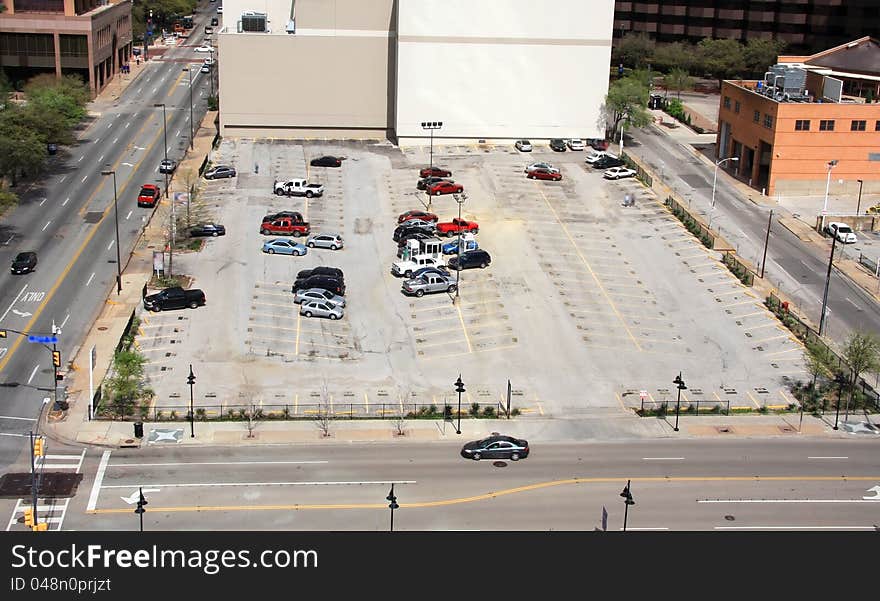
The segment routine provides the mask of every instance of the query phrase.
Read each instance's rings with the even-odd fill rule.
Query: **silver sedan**
[[[339,234],[331,233],[322,233],[313,235],[307,239],[306,245],[310,248],[328,248],[334,250],[343,248],[344,244],[343,238]]]
[[[327,317],[333,320],[340,319],[345,314],[342,308],[327,301],[311,300],[302,303],[300,307],[300,315],[307,317]]]
[[[346,306],[345,298],[325,289],[316,288],[297,290],[294,296],[294,303],[299,304],[304,302],[317,301],[330,303],[343,308]]]

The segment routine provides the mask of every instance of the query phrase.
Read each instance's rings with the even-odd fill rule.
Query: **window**
[[[739,112],[740,114],[741,105],[740,101],[735,101],[734,108],[734,112],[738,114]]]
[[[877,120],[875,123],[875,131],[880,131],[880,120]]]
[[[834,131],[834,127],[835,121],[833,120],[820,120],[820,131]]]
[[[866,120],[851,120],[851,131],[866,131]]]
[[[810,131],[810,120],[796,120],[795,125],[795,131]]]
[[[759,123],[760,121],[760,111],[756,110],[755,110],[753,114],[753,120],[755,123]]]
[[[765,114],[763,123],[764,127],[769,128],[767,129],[772,128],[773,124],[773,118],[771,115]]]
[[[729,96],[725,96],[723,100],[723,104],[725,109],[730,109],[731,105],[731,100]]]

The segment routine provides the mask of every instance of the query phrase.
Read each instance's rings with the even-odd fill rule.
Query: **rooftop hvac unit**
[[[239,23],[239,32],[255,32],[264,33],[268,31],[268,22],[266,13],[248,11],[241,14],[241,19]]]

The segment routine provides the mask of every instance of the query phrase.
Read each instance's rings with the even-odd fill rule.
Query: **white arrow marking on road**
[[[28,312],[19,312],[18,310],[12,309],[12,313],[13,313],[21,317],[28,317],[32,316],[32,313]]]
[[[863,496],[863,499],[868,500],[880,500],[880,486],[875,486],[866,490],[869,492],[875,492],[874,496]]]
[[[140,491],[136,490],[127,498],[125,497],[119,497],[125,502],[130,505],[138,502],[140,494]],[[144,489],[143,494],[155,492],[160,492],[160,489]]]
[[[134,165],[130,163],[124,162],[121,164],[129,167],[133,167]]]

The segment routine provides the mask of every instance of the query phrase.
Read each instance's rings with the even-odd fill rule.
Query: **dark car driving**
[[[37,256],[36,252],[30,251],[26,251],[18,254],[13,260],[11,266],[11,274],[26,274],[34,271],[37,264]]]
[[[504,435],[495,434],[484,439],[467,443],[462,448],[461,455],[466,458],[476,460],[485,459],[508,459],[515,461],[528,456],[530,450],[527,441]]]
[[[191,237],[211,236],[214,237],[224,235],[226,234],[225,226],[216,224],[199,224],[191,227],[189,232]]]
[[[323,156],[321,157],[315,158],[310,161],[310,166],[335,167],[341,167],[343,157],[327,156]]]
[[[481,249],[467,251],[451,258],[448,262],[448,267],[453,270],[468,269],[477,267],[486,268],[491,262],[491,258],[488,252]]]

